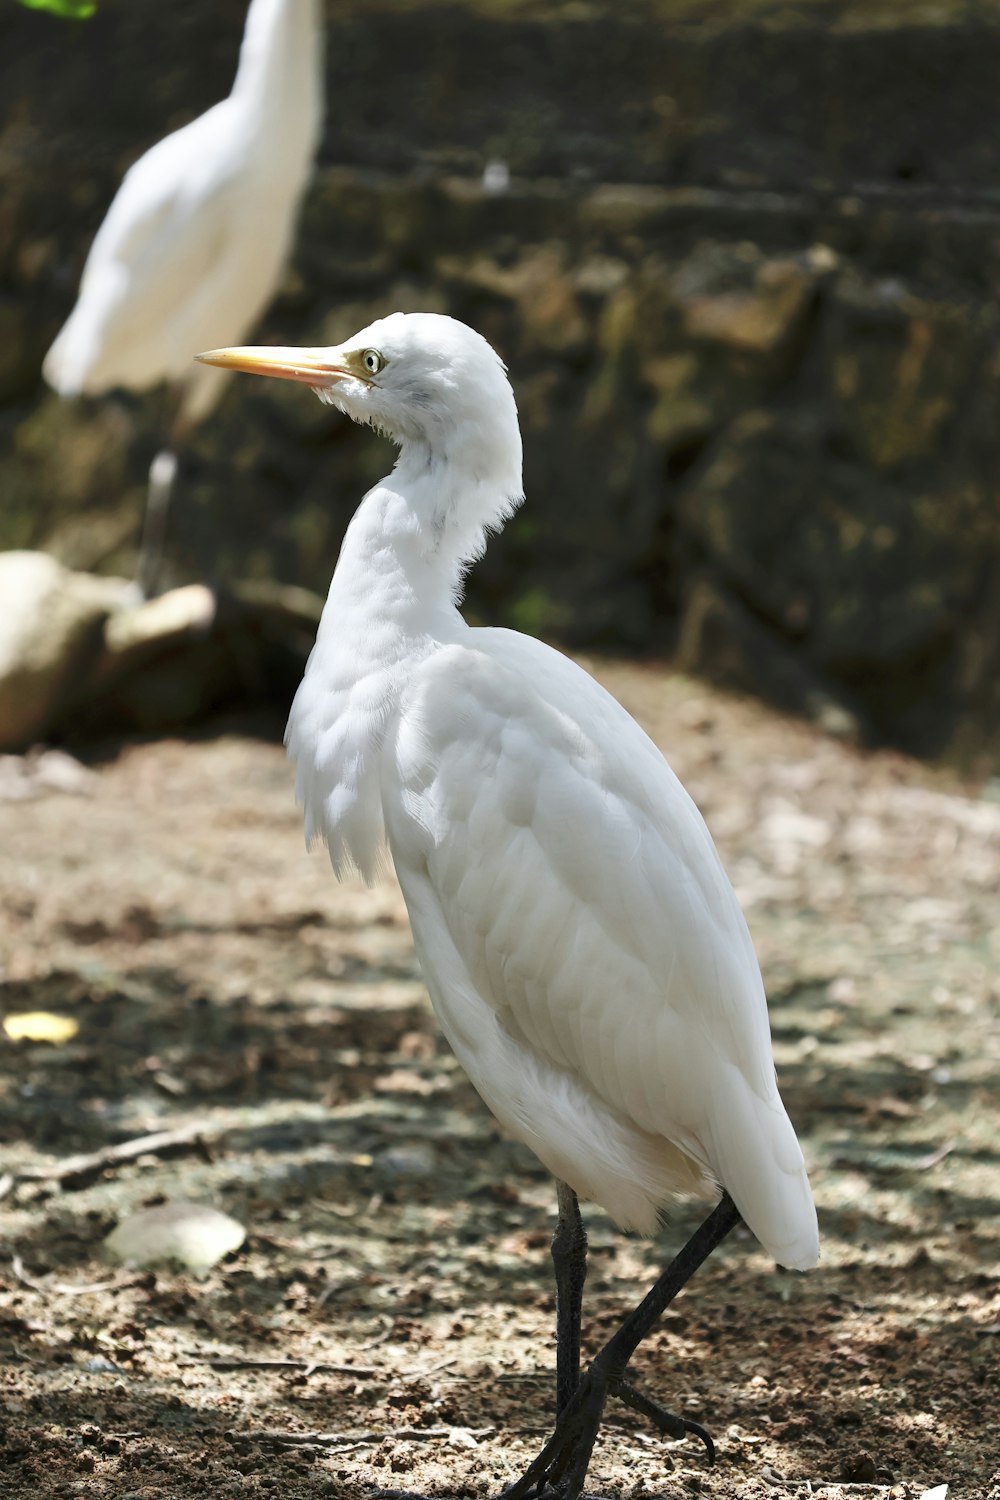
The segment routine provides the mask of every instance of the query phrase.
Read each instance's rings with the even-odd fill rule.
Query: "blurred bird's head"
[[[502,361],[482,336],[468,326],[449,317],[430,313],[395,313],[373,323],[338,346],[327,348],[252,347],[214,350],[196,357],[202,362],[236,370],[294,380],[309,385],[324,403],[334,405],[355,421],[379,428],[403,448],[426,449],[430,461],[462,458],[476,469],[478,478],[502,481],[510,494],[520,493],[521,446],[515,402]]]

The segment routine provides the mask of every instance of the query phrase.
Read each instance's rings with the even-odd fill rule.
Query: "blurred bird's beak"
[[[198,362],[257,375],[271,376],[300,382],[315,386],[323,386],[339,379],[354,378],[353,372],[345,366],[331,361],[331,355],[336,356],[336,350],[270,346],[217,349],[196,355]]]

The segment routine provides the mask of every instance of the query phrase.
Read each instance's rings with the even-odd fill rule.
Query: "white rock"
[[[65,694],[100,649],[103,622],[124,605],[129,585],[123,580],[71,572],[47,554],[25,551],[0,552],[0,749],[19,749],[44,735]]]
[[[0,755],[0,801],[23,801],[53,793],[84,796],[94,795],[99,779],[96,773],[83,765],[68,753],[56,749],[36,747],[25,756]]]
[[[104,633],[104,642],[108,651],[119,657],[152,646],[158,648],[165,643],[195,635],[207,635],[216,619],[217,602],[212,590],[202,584],[189,584],[175,589],[141,604],[136,608],[118,614],[107,621]]]
[[[194,1202],[176,1201],[138,1212],[121,1221],[104,1242],[106,1252],[111,1258],[133,1266],[143,1267],[165,1262],[173,1262],[195,1271],[207,1270],[244,1243],[246,1232],[245,1227],[229,1216],[211,1207]]]

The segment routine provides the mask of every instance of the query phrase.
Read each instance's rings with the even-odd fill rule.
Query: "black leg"
[[[741,1219],[728,1194],[723,1193],[721,1200],[639,1304],[594,1359],[574,1395],[559,1415],[553,1436],[523,1475],[503,1492],[506,1500],[580,1500],[606,1401],[613,1394],[650,1416],[656,1411],[657,1426],[677,1437],[688,1430],[712,1443],[697,1425],[665,1412],[633,1391],[623,1378],[634,1351],[665,1310],[712,1251]]]
[[[559,1181],[557,1185],[558,1205],[558,1222],[551,1246],[557,1293],[556,1309],[557,1371],[556,1412],[561,1414],[577,1391],[580,1379],[580,1362],[582,1299],[587,1267],[587,1236],[580,1213],[577,1195],[567,1184]]]

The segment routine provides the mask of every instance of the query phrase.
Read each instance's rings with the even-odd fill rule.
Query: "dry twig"
[[[474,1441],[494,1435],[497,1429],[493,1426],[477,1429],[454,1427],[399,1428],[390,1431],[330,1432],[305,1431],[298,1432],[282,1429],[258,1429],[247,1431],[227,1430],[224,1435],[231,1443],[253,1442],[284,1447],[300,1447],[304,1446],[341,1448],[377,1444],[387,1439],[417,1441],[427,1441],[466,1437]]]
[[[173,1130],[156,1132],[121,1142],[94,1152],[78,1154],[47,1166],[29,1166],[19,1169],[14,1175],[17,1181],[54,1181],[65,1187],[83,1186],[98,1176],[107,1168],[132,1161],[144,1155],[163,1155],[189,1147],[197,1148],[208,1160],[208,1145],[203,1127],[195,1124]]]
[[[80,1295],[119,1290],[140,1284],[147,1279],[145,1274],[98,1282],[77,1284],[50,1280],[40,1280],[33,1278],[26,1272],[23,1262],[16,1253],[11,1260],[12,1271],[18,1282],[31,1289],[45,1294],[52,1293],[64,1295]]]
[[[923,1172],[931,1169],[949,1156],[954,1150],[958,1144],[957,1138],[943,1143],[933,1151],[922,1157],[915,1159],[912,1163],[912,1170]]]
[[[368,1377],[384,1373],[375,1367],[334,1363],[323,1360],[310,1361],[299,1359],[292,1359],[202,1355],[195,1353],[191,1357],[178,1360],[179,1366],[205,1365],[219,1371],[243,1369],[269,1369],[302,1372],[308,1376],[318,1371],[346,1374]]]

